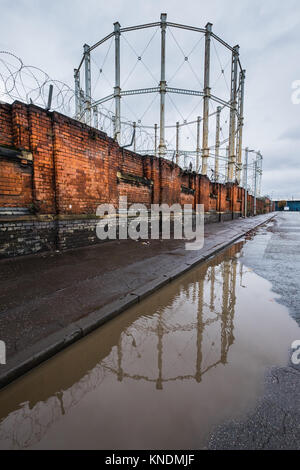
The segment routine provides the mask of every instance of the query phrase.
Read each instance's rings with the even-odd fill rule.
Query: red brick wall
[[[33,155],[33,202],[39,212],[43,214],[55,214],[56,212],[55,174],[54,169],[54,160],[53,131],[51,115],[34,106],[28,106],[28,120],[30,137],[29,140],[30,149]],[[25,134],[22,141],[26,143],[26,134]]]
[[[25,107],[22,103],[16,102],[12,106],[12,115],[11,113],[12,121],[12,131],[14,144],[15,148],[28,150],[31,148],[30,137],[32,133],[29,124],[29,113],[30,107]]]
[[[7,146],[13,146],[14,144],[13,140],[12,119],[12,106],[7,104],[1,104],[0,102],[0,145]]]
[[[161,203],[172,204],[180,203],[181,193],[181,186],[184,181],[181,176],[181,171],[179,167],[164,159],[160,159],[160,171]]]
[[[109,143],[105,136],[99,132],[92,132],[89,128],[66,117],[54,113],[53,118],[54,150],[54,159],[56,194],[57,206],[59,214],[95,214],[99,204],[108,202],[110,197],[116,190],[116,157],[114,151],[114,143],[109,148]],[[115,180],[110,178],[111,171],[115,176]],[[115,202],[115,196],[112,202]]]
[[[210,210],[210,181],[206,176],[200,175],[199,176],[199,204],[203,204],[204,206],[204,211],[207,212]]]
[[[151,164],[146,157],[142,157],[139,155],[129,151],[118,151],[118,171],[123,175],[129,175],[147,179],[147,180],[152,181]],[[144,204],[150,207],[152,200],[152,193],[153,189],[152,186],[148,186],[137,181],[136,184],[132,184],[120,181],[117,189],[118,193],[118,196],[127,196],[127,200],[129,204],[136,203]]]
[[[213,183],[205,176],[185,172],[172,162],[151,156],[142,156],[120,148],[116,142],[102,133],[72,119],[54,112],[50,113],[35,106],[16,102],[12,105],[0,104],[0,146],[29,151],[33,157],[33,166],[25,166],[7,157],[0,158],[0,207],[29,207],[34,205],[40,214],[95,214],[98,205],[102,203],[111,203],[117,206],[120,195],[127,195],[129,203],[144,203],[149,207],[151,203],[184,204],[204,204],[205,211],[232,212],[242,213],[244,206],[244,190],[234,185],[225,185]],[[265,201],[260,201],[257,206],[261,212],[265,209]],[[253,198],[248,196],[249,209],[253,212]]]
[[[19,162],[2,160],[0,162],[0,205],[3,207],[30,207],[32,200],[32,168],[28,165],[23,165]]]
[[[119,192],[119,196],[126,196],[129,204],[137,203],[147,205],[145,206],[150,207],[152,198],[152,189],[146,186],[142,185],[137,187],[130,184],[125,183],[121,182],[118,187]]]
[[[215,184],[211,182],[210,185],[210,191],[209,210],[212,211],[218,211],[218,202],[219,196],[218,185]]]

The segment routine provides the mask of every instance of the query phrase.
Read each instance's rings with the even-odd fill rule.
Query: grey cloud
[[[279,138],[279,140],[300,140],[300,125],[297,127],[291,128],[285,131]],[[300,112],[300,109],[299,110]]]

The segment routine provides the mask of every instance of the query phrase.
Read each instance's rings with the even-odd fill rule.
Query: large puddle
[[[244,246],[241,242],[167,286],[139,304],[0,392],[0,449],[190,449],[205,448],[214,428],[228,419],[239,418],[254,406],[263,389],[263,379],[267,366],[287,364],[290,344],[299,337],[299,328],[286,309],[277,302],[270,283],[257,275],[240,262]]]

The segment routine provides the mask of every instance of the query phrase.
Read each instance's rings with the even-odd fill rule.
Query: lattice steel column
[[[249,154],[249,150],[248,146],[245,150],[245,171],[244,175],[245,183],[245,205],[244,209],[245,213],[245,218],[247,218],[248,214],[248,160]]]
[[[120,29],[120,22],[114,23],[115,47],[115,85],[114,89],[115,107],[115,121],[114,138],[120,145],[121,129],[121,98],[120,75],[120,34],[121,36]]]
[[[258,214],[257,213],[257,180],[258,164],[258,160],[256,156],[256,159],[254,163],[254,215]]]
[[[260,159],[259,164],[259,174],[258,191],[258,195],[261,196],[261,189],[262,181],[263,165],[263,157],[260,152],[258,154]]]
[[[133,151],[136,152],[136,122],[133,122]]]
[[[243,137],[244,115],[244,93],[245,77],[246,71],[244,70],[240,72],[239,89],[239,102],[238,109],[239,119],[239,123],[237,139],[237,180],[239,185],[241,184],[242,168],[242,147]]]
[[[226,165],[226,174],[225,176],[227,182],[229,179],[229,146],[226,146],[226,163],[225,161]]]
[[[222,107],[218,106],[220,107],[217,107],[216,121],[216,137],[215,156],[215,181],[217,182],[219,179],[219,163],[220,143],[220,118]]]
[[[164,331],[163,324],[162,313],[159,313],[157,325],[157,337],[158,341],[157,346],[158,371],[158,375],[156,383],[156,389],[159,390],[163,390],[163,341]]]
[[[229,297],[230,293],[229,289],[230,277],[230,261],[224,261],[223,263],[222,278],[223,276],[222,297],[222,315],[221,319],[222,323],[221,328],[221,362],[226,365],[227,357],[227,334],[226,329],[229,310]]]
[[[86,44],[84,46],[84,51],[85,73],[85,113],[86,123],[91,126],[91,71],[90,50],[90,46]]]
[[[166,154],[165,133],[165,106],[166,84],[165,66],[166,52],[166,30],[167,14],[161,14],[161,71],[160,92],[160,133],[159,156],[163,158]]]
[[[207,175],[207,171],[209,154],[208,142],[209,124],[209,111],[210,89],[210,50],[211,40],[212,24],[208,23],[206,26],[205,43],[205,53],[204,76],[204,89],[203,112],[203,134],[202,157],[202,166],[201,175]]]
[[[176,163],[178,166],[179,162],[179,147],[180,131],[179,122],[177,122],[176,125]]]
[[[215,268],[213,265],[211,268],[211,275],[210,280],[211,284],[210,297],[210,308],[213,313],[215,309],[215,277],[216,279],[215,272]]]
[[[200,150],[201,152],[200,145],[200,129],[201,119],[199,115],[197,118],[197,139],[196,156],[196,172],[199,173],[200,169]]]
[[[99,121],[98,106],[94,106],[93,109],[94,122],[94,126],[97,130],[99,126]]]
[[[157,156],[157,140],[158,126],[156,123],[154,126],[154,151],[156,158]]]
[[[234,182],[235,178],[236,149],[235,147],[236,135],[236,123],[237,101],[237,82],[238,68],[239,50],[239,46],[235,46],[233,49],[232,58],[231,81],[231,102],[230,119],[229,142],[229,182]]]
[[[74,69],[74,73],[75,89],[75,117],[77,120],[80,116],[80,78],[79,73],[77,69]]]
[[[202,380],[202,363],[203,359],[202,348],[204,328],[203,319],[203,312],[204,290],[204,275],[198,282],[198,294],[197,317],[197,345],[196,368],[196,373],[195,377],[197,382],[200,383]]]

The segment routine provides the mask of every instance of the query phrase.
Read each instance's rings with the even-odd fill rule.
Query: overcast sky
[[[243,67],[247,70],[244,145],[261,151],[264,157],[263,192],[281,198],[291,197],[300,198],[300,106],[292,103],[292,83],[300,79],[299,51],[300,47],[300,0],[205,0],[151,0],[147,1],[127,0],[51,0],[0,0],[1,22],[0,49],[10,51],[21,57],[24,63],[38,66],[49,73],[51,77],[62,80],[72,85],[72,74],[81,57],[83,43],[93,44],[110,32],[115,21],[119,21],[123,27],[137,24],[158,21],[161,12],[167,12],[169,21],[204,27],[208,21],[212,23],[214,32],[232,45],[239,44]]]

